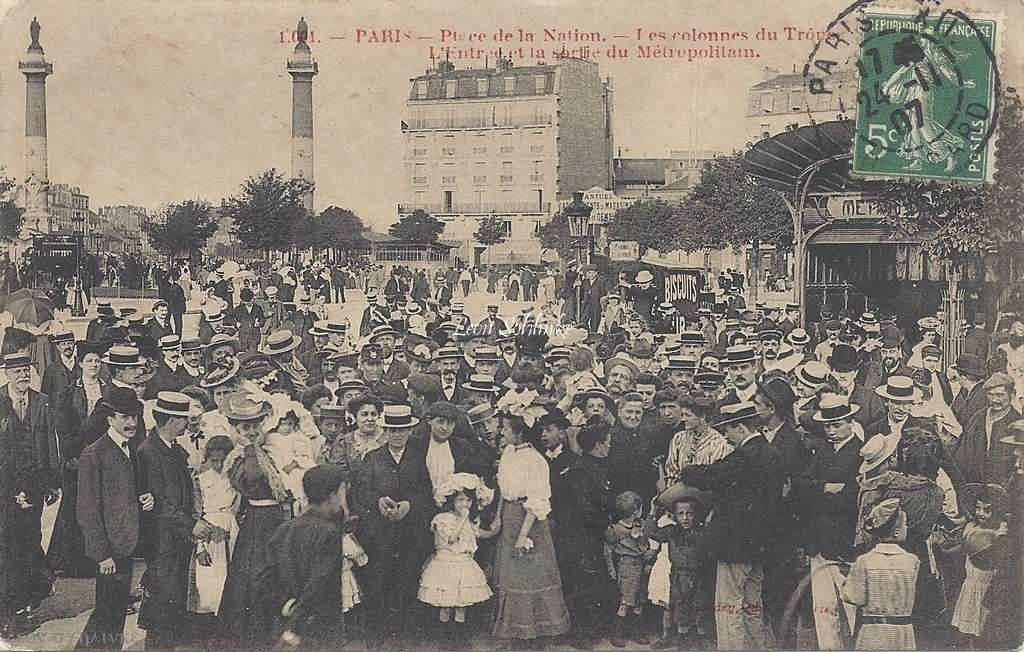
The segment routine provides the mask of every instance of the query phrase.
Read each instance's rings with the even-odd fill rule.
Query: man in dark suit
[[[281,637],[281,647],[330,647],[338,644],[343,633],[342,595],[342,544],[341,515],[346,502],[347,480],[345,470],[339,465],[329,464],[311,468],[303,476],[303,488],[310,504],[309,509],[301,515],[282,524],[274,533],[269,543],[270,556],[276,571],[277,601],[282,603],[286,629]]]
[[[176,392],[168,391],[157,394],[153,409],[153,416],[156,426],[138,446],[137,458],[144,485],[152,494],[157,508],[142,517],[141,524],[150,545],[146,551],[146,569],[141,581],[145,596],[139,611],[138,626],[147,631],[146,648],[171,648],[190,642],[185,620],[189,581],[189,568],[195,540],[218,539],[223,542],[224,531],[203,520],[196,512],[192,477],[185,450],[174,441],[185,431],[190,412],[190,397]]]
[[[978,411],[988,407],[988,398],[982,382],[987,374],[983,360],[976,355],[969,353],[964,353],[958,359],[952,369],[959,377],[960,388],[950,407],[960,425],[965,426]]]
[[[334,301],[336,302],[345,303],[345,290],[348,279],[348,275],[344,268],[338,265],[334,265],[331,270],[331,285],[333,289]]]
[[[720,649],[763,649],[770,646],[771,637],[765,625],[762,596],[764,547],[772,529],[783,487],[783,474],[778,454],[759,431],[760,413],[754,403],[739,402],[721,406],[719,418],[711,424],[735,446],[734,452],[710,465],[692,465],[684,467],[680,474],[682,481],[692,487],[713,492],[716,508],[711,540],[718,559],[715,601],[718,645]]]
[[[177,335],[166,335],[159,342],[162,360],[153,376],[147,383],[143,396],[144,400],[150,400],[156,397],[158,393],[167,391],[177,392],[188,385],[195,382],[183,368],[180,363],[181,353],[181,341]]]
[[[644,401],[640,394],[630,391],[621,396],[618,406],[617,420],[610,433],[610,447],[606,459],[611,496],[616,496],[627,489],[640,494],[645,506],[649,504],[656,492],[657,473],[652,458],[648,457],[646,446],[649,438],[643,431]]]
[[[964,353],[968,353],[976,356],[982,360],[987,360],[990,354],[992,339],[988,333],[986,327],[986,320],[984,314],[979,313],[974,320],[974,324],[967,332],[964,339]]]
[[[89,322],[87,328],[86,339],[90,341],[98,341],[103,339],[106,330],[116,324],[118,319],[109,301],[99,301],[97,304],[97,316]]]
[[[80,377],[81,373],[76,354],[75,338],[73,333],[65,332],[54,335],[50,338],[53,343],[57,353],[56,358],[46,368],[43,372],[40,391],[48,396],[55,397],[60,393],[62,389],[72,384]]]
[[[84,536],[87,556],[99,563],[95,589],[95,608],[84,628],[77,645],[78,649],[99,648],[122,649],[125,618],[130,601],[133,556],[140,541],[140,513],[152,511],[156,503],[151,493],[140,491],[135,438],[142,418],[142,406],[131,389],[114,386],[95,409],[107,418],[108,432],[83,450],[79,463],[77,515]]]
[[[880,359],[861,366],[858,373],[857,382],[872,390],[883,384],[892,376],[901,376],[912,377],[913,370],[906,364],[904,351],[902,347],[903,337],[901,332],[896,327],[888,327],[881,330],[879,354]]]
[[[169,305],[167,301],[160,299],[153,304],[152,310],[153,316],[146,324],[148,334],[154,339],[158,341],[166,335],[175,334],[174,323],[170,316]]]
[[[240,303],[226,318],[226,322],[236,326],[241,351],[256,351],[260,346],[264,323],[266,318],[261,307],[254,302],[254,292],[248,288],[243,288],[240,292]]]
[[[842,587],[845,577],[834,562],[852,560],[855,556],[852,543],[858,514],[858,475],[861,462],[860,451],[862,443],[853,431],[854,415],[860,408],[835,395],[825,395],[812,419],[821,424],[828,442],[815,450],[806,466],[793,480],[794,494],[806,519],[803,524],[803,546],[807,555],[811,557],[811,583],[816,633],[819,649],[842,649],[844,638],[839,608],[846,610],[846,620],[852,630],[856,611],[854,606],[839,602],[837,590]]]
[[[438,349],[435,355],[435,360],[438,371],[438,376],[442,389],[441,399],[456,404],[461,403],[465,398],[459,377],[459,371],[464,357],[456,346],[446,346]]]
[[[377,640],[411,634],[418,630],[408,614],[416,599],[422,566],[431,549],[429,537],[429,523],[436,510],[432,497],[430,476],[426,466],[424,453],[409,445],[409,436],[419,420],[412,416],[410,407],[403,405],[387,405],[380,420],[387,437],[387,445],[367,453],[359,473],[361,491],[355,502],[358,521],[356,536],[369,556],[365,603],[374,621],[368,630]]]
[[[389,325],[383,325],[375,328],[370,332],[369,342],[380,347],[382,354],[382,362],[384,369],[382,380],[386,383],[391,384],[397,383],[407,378],[411,372],[409,365],[405,362],[395,358],[394,349],[397,331]]]
[[[4,572],[17,572],[14,590],[0,598],[0,626],[9,609],[11,614],[25,607],[36,606],[50,594],[53,578],[42,548],[42,528],[41,521],[44,505],[53,504],[58,494],[61,467],[54,430],[49,418],[49,398],[45,395],[30,389],[31,358],[22,352],[4,355],[3,368],[8,380],[7,387],[0,392],[0,438],[4,439],[1,454],[6,455],[11,477],[3,479],[12,483],[11,490],[2,498],[18,505],[13,510],[9,504],[2,506],[5,512],[10,509],[11,522],[6,523],[3,544],[19,561],[17,570],[4,568]]]
[[[483,333],[486,338],[490,341],[494,341],[498,334],[506,331],[507,327],[505,321],[498,317],[498,305],[494,304],[487,305],[488,315],[478,324],[474,330],[476,332]]]
[[[434,491],[446,479],[454,473],[470,473],[480,477],[489,471],[473,446],[468,440],[460,437],[452,437],[457,422],[464,417],[455,404],[444,400],[440,400],[427,407],[424,417],[428,424],[427,432],[412,440],[414,445],[421,449]]]
[[[602,308],[601,299],[607,292],[607,288],[603,279],[597,274],[597,268],[593,265],[586,265],[582,268],[586,276],[580,281],[581,311],[578,322],[592,332],[597,332],[600,324]]]
[[[183,287],[180,281],[180,271],[174,269],[170,276],[170,282],[166,299],[174,334],[181,336],[183,332],[183,317],[187,309],[187,298]]]
[[[995,373],[982,385],[989,402],[988,408],[975,413],[965,425],[957,450],[957,460],[966,482],[987,483],[999,483],[1005,480],[1014,464],[1013,446],[1001,443],[1000,439],[1007,436],[1009,425],[1021,418],[1021,414],[1010,405],[1014,396],[1014,381],[1008,374]]]
[[[835,345],[826,360],[830,370],[830,374],[838,383],[840,387],[840,394],[846,397],[851,405],[858,405],[861,409],[855,414],[854,419],[863,426],[867,426],[884,415],[885,409],[883,404],[874,391],[862,384],[855,382],[861,362],[858,352],[853,346],[841,343]]]

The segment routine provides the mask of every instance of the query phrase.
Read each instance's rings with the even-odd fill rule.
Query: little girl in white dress
[[[228,436],[220,435],[211,438],[204,447],[206,467],[197,477],[205,520],[227,532],[227,539],[222,542],[201,542],[197,544],[195,571],[196,591],[198,595],[198,606],[193,610],[197,613],[218,613],[230,556],[237,538],[239,528],[235,515],[240,503],[240,497],[223,471],[224,461],[235,445]]]
[[[966,576],[954,609],[951,624],[964,634],[976,637],[982,633],[989,610],[982,604],[996,571],[992,564],[984,564],[984,556],[979,554],[992,543],[1000,532],[996,509],[1006,494],[1001,486],[994,484],[985,485],[971,483],[963,486],[961,490],[964,506],[970,510],[970,520],[964,527],[964,547],[967,554],[965,561]]]
[[[454,623],[465,623],[465,608],[488,599],[493,595],[482,570],[473,557],[477,549],[477,538],[488,538],[497,532],[496,527],[484,532],[478,526],[476,516],[478,509],[490,503],[494,493],[477,476],[466,473],[456,473],[440,483],[435,491],[435,500],[443,511],[432,519],[431,528],[434,533],[436,552],[424,566],[418,596],[419,601],[439,607],[439,618],[442,623],[448,623],[454,614]]]
[[[342,603],[343,613],[346,613],[361,602],[362,595],[353,571],[354,566],[365,566],[368,562],[368,556],[351,533],[344,533],[342,541],[342,555],[343,559],[342,576]]]

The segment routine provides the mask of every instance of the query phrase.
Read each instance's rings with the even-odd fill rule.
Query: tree
[[[490,263],[490,247],[505,241],[505,222],[495,214],[492,213],[480,220],[477,231],[474,234],[474,239],[481,244],[487,247],[488,255],[488,266]]]
[[[726,245],[741,248],[751,244],[752,260],[748,280],[754,302],[758,297],[758,283],[760,279],[760,245],[773,244],[778,252],[792,249],[794,235],[791,215],[782,198],[770,189],[745,174],[742,167],[742,152],[735,152],[729,155],[718,156],[705,164],[699,181],[683,206],[686,213],[704,228],[700,239],[705,247]]]
[[[144,230],[154,248],[173,259],[177,254],[184,253],[190,254],[203,248],[208,240],[216,231],[218,227],[217,218],[207,201],[187,200],[180,203],[170,205],[145,224]]]
[[[391,225],[389,229],[389,234],[396,239],[413,243],[424,244],[436,243],[445,227],[444,223],[420,209],[416,209],[413,213],[401,217],[399,221]]]
[[[575,258],[575,243],[570,233],[568,219],[558,212],[551,220],[540,226],[538,233],[541,243],[544,248],[556,250],[563,261]]]
[[[892,181],[884,183],[877,201],[888,222],[909,233],[920,233],[925,236],[924,246],[930,252],[944,259],[950,266],[948,277],[951,291],[955,288],[965,264],[985,257],[998,250],[1005,263],[1020,258],[1019,245],[1024,234],[1024,107],[1014,88],[1007,88],[1001,97],[995,148],[996,171],[992,182],[979,185],[914,181]],[[1007,284],[998,302],[1004,302],[1021,289],[1009,282],[1014,279],[1003,279]]]
[[[252,249],[263,251],[288,249],[292,244],[294,224],[308,215],[304,205],[304,198],[314,187],[313,183],[300,177],[287,179],[274,168],[246,180],[238,194],[223,200],[221,214],[231,219],[233,226],[233,235],[245,246]]]
[[[684,213],[682,206],[669,203],[659,199],[649,200],[644,199],[618,210],[608,224],[609,239],[616,240],[636,241],[639,245],[639,253],[641,257],[650,249],[665,252],[680,249],[690,249],[697,248],[696,243],[692,241],[692,222]]]
[[[323,240],[324,246],[328,246],[344,253],[347,260],[350,251],[365,249],[370,245],[362,234],[366,228],[361,219],[349,209],[332,206],[322,211],[319,217],[320,236]]]
[[[15,182],[4,174],[4,167],[0,165],[0,242],[9,242],[18,237],[22,229],[24,218],[24,211],[17,204],[15,200],[16,186]]]

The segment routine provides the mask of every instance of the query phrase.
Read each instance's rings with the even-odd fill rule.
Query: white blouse
[[[531,446],[525,445],[521,447],[505,446],[499,462],[497,477],[498,486],[503,498],[509,500],[525,499],[524,507],[534,515],[537,520],[545,520],[551,510],[550,500],[551,496],[549,468],[543,456]]]

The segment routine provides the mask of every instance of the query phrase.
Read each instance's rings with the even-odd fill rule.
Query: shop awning
[[[774,189],[791,194],[797,193],[802,179],[816,166],[821,166],[810,181],[809,193],[851,192],[864,190],[867,182],[852,178],[848,175],[854,135],[854,122],[849,120],[820,123],[801,127],[774,135],[755,144],[743,157],[743,168],[747,174]]]

